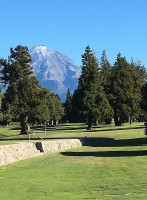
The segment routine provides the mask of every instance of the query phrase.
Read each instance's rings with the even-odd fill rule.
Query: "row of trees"
[[[100,64],[95,55],[91,50],[89,46],[86,47],[85,52],[82,56],[82,72],[79,78],[78,86],[73,95],[70,94],[70,90],[68,88],[66,102],[62,105],[59,96],[52,93],[46,88],[42,88],[39,84],[38,81],[34,75],[31,66],[30,67],[31,57],[27,48],[20,45],[15,48],[16,49],[10,48],[10,55],[8,59],[0,59],[0,64],[1,82],[6,88],[5,93],[1,95],[1,121],[5,124],[13,120],[19,120],[21,125],[21,134],[29,134],[29,128],[28,123],[42,122],[47,121],[56,121],[60,119],[71,122],[86,122],[88,125],[88,130],[92,130],[92,124],[94,123],[98,125],[98,122],[102,122],[111,123],[113,117],[115,121],[115,125],[120,125],[129,120],[131,124],[133,119],[138,117],[145,118],[147,111],[147,74],[145,68],[139,63],[134,63],[132,59],[130,63],[127,62],[126,58],[119,53],[113,66],[111,66],[106,56],[106,52],[103,51]]]
[[[20,134],[29,134],[29,127],[28,122],[36,123],[34,122],[40,122],[48,120],[53,120],[55,121],[60,120],[63,115],[64,110],[59,97],[53,93],[52,93],[46,88],[42,88],[33,73],[32,68],[30,65],[31,57],[29,53],[28,48],[20,45],[15,48],[16,49],[10,48],[10,54],[8,60],[0,59],[1,68],[0,72],[1,74],[1,83],[6,86],[6,90],[4,94],[1,94],[1,121],[6,124],[13,120],[20,120],[21,130]]]
[[[120,53],[117,55],[117,59],[112,67],[106,57],[106,53],[107,52],[103,51],[100,64],[94,54],[91,50],[89,46],[86,46],[85,52],[82,56],[82,71],[81,75],[79,79],[78,86],[77,90],[75,90],[73,95],[70,94],[70,90],[68,90],[66,100],[64,104],[65,108],[66,120],[75,122],[78,121],[86,121],[88,125],[88,130],[92,130],[92,124],[94,123],[98,124],[98,121],[104,121],[109,124],[114,117],[115,125],[122,125],[122,123],[129,121],[132,123],[133,119],[138,117],[145,118],[147,111],[147,73],[145,69],[140,62],[134,63],[132,59],[129,64],[124,56],[123,58]]]

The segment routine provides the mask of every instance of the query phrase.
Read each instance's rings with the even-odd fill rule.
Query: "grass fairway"
[[[0,167],[0,199],[5,200],[52,200],[91,200],[95,199],[100,200],[147,200],[147,142],[144,135],[144,129],[143,124],[136,124],[131,125],[127,124],[120,128],[112,126],[100,126],[99,128],[95,128],[92,132],[85,132],[85,126],[79,125],[61,126],[57,128],[48,128],[47,133],[41,132],[41,128],[38,127],[40,134],[47,139],[52,139],[70,137],[110,137],[115,139],[114,144],[106,144],[99,147],[86,146],[66,151],[42,156],[22,161],[6,166]],[[20,137],[16,136],[16,130],[9,130],[6,138],[6,133],[1,134],[0,143],[5,144],[16,141],[21,141]]]

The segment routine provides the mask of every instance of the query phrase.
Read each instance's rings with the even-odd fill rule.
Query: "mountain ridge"
[[[43,45],[36,45],[30,49],[30,54],[32,58],[31,66],[33,67],[34,74],[35,74],[41,86],[49,88],[51,92],[53,92],[59,95],[62,101],[64,101],[66,96],[67,89],[69,88],[71,90],[71,94],[77,87],[78,83],[78,79],[80,75],[81,71],[81,68],[77,65],[69,58],[65,55],[57,51],[54,51]]]

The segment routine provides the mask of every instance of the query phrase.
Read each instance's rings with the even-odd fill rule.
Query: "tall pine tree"
[[[117,58],[113,68],[112,75],[112,94],[111,98],[112,102],[112,106],[114,110],[114,115],[115,125],[120,125],[126,121],[130,119],[130,123],[132,122],[132,118],[136,116],[139,112],[140,111],[141,91],[141,82],[140,78],[135,69],[133,63],[130,64],[127,62],[125,57],[121,57],[121,56],[120,52],[117,56]]]
[[[66,97],[66,101],[64,102],[65,114],[65,120],[69,122],[71,122],[72,116],[71,118],[72,114],[71,115],[72,107],[72,98],[71,93],[69,88],[68,88]]]
[[[64,114],[64,109],[59,96],[57,94],[51,93],[49,99],[48,97],[47,105],[49,109],[50,113],[50,120],[55,124],[57,124],[59,120],[61,120]]]
[[[82,71],[81,75],[79,79],[78,86],[77,90],[74,93],[74,97],[72,98],[78,99],[76,103],[80,112],[80,113],[87,122],[88,126],[88,130],[92,130],[92,123],[93,123],[97,120],[101,120],[112,112],[112,110],[107,99],[102,87],[101,82],[99,70],[98,66],[98,62],[94,54],[91,50],[89,46],[87,46],[85,50],[85,52],[82,56]]]
[[[101,74],[102,84],[104,88],[104,90],[107,96],[109,94],[110,86],[110,79],[112,68],[106,56],[106,52],[107,51],[103,50],[100,64],[101,68],[100,69]]]
[[[33,73],[32,68],[30,65],[31,59],[31,57],[29,53],[28,48],[20,45],[15,48],[16,49],[11,48],[10,51],[11,54],[8,60],[1,59],[0,61],[1,65],[1,80],[4,85],[7,85],[7,88],[5,94],[4,93],[5,98],[4,98],[7,103],[10,110],[14,117],[14,114],[20,120],[21,130],[20,134],[28,134],[29,132],[28,120],[31,115],[32,117],[32,113],[35,113],[35,110],[41,102],[39,98],[41,89],[37,80]],[[43,112],[44,108],[40,111]]]
[[[106,56],[106,52],[107,51],[103,50],[100,64],[100,69],[101,77],[102,85],[104,89],[104,91],[108,100],[109,100],[110,105],[111,103],[111,97],[110,99],[111,95],[110,96],[111,92],[111,78],[112,68]],[[112,120],[112,114],[110,117],[105,119],[105,123],[110,124]]]
[[[147,82],[146,82],[143,87],[142,90],[142,96],[143,98],[142,97],[141,107],[143,111],[145,121],[147,122]]]

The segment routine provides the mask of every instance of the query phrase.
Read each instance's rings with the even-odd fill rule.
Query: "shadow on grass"
[[[137,127],[128,127],[124,128],[126,127],[117,128],[113,127],[115,128],[106,129],[94,130],[88,132],[96,132],[103,131],[101,132],[110,131],[121,131],[125,130],[138,129],[143,129],[146,127],[144,126],[139,126]],[[100,128],[102,127],[98,127],[96,128]]]
[[[79,127],[73,127],[69,126],[71,127],[60,125],[62,126],[47,126],[46,129],[47,132],[52,131],[67,131],[65,130],[69,131],[72,130],[70,131],[75,130],[82,130],[82,128],[84,132],[87,132],[86,127],[87,128],[88,127],[83,125]],[[123,127],[119,128],[113,127],[115,128],[103,129],[99,129],[103,127],[100,126],[98,127],[92,127],[95,129],[95,128],[99,130],[97,130],[87,131],[89,132],[97,132],[102,131],[100,132],[112,131],[116,131],[120,130],[119,131],[135,129],[144,129],[144,126],[134,127],[129,127],[125,128]],[[38,131],[44,131],[45,129],[45,127],[43,126],[36,126],[38,127],[34,126],[36,127],[31,127],[31,130]]]
[[[5,137],[9,137],[9,136],[2,134],[0,134],[0,139]]]
[[[64,126],[56,126],[52,125],[54,126],[46,126],[46,130],[47,132],[54,131],[58,131],[73,130],[79,130],[84,129],[86,132],[86,128],[82,126],[80,127],[70,127],[66,126],[68,127]],[[31,131],[44,131],[45,130],[45,126],[33,126],[35,127],[31,127]],[[10,129],[12,130],[20,130],[20,127],[14,127],[12,128]]]
[[[146,138],[142,138],[126,139],[122,139],[116,140],[112,138],[91,138],[85,137],[87,138],[83,138],[83,145],[85,146],[102,147],[118,147],[135,146],[147,146],[147,140]],[[82,142],[82,139],[81,140]]]
[[[87,132],[86,128],[87,126],[82,124],[81,126],[75,127],[74,125],[72,126],[68,125],[64,125],[60,124],[62,125],[56,125],[58,126],[52,125],[54,126],[49,125],[51,126],[46,126],[46,130],[47,132],[54,131],[65,131],[82,130],[82,128],[84,132]],[[114,127],[115,128],[102,129],[100,129],[105,127],[97,126],[99,127],[94,126],[93,128],[95,128],[91,131],[87,131],[90,132],[97,132],[102,131],[100,132],[113,131],[121,131],[125,130],[138,129],[143,129],[145,128],[144,124],[143,126],[131,127],[116,127],[118,128]],[[33,131],[43,131],[45,130],[45,126],[41,126],[37,125],[39,126],[32,126],[31,129]],[[10,129],[12,130],[20,130],[20,127],[14,127],[12,128]],[[95,129],[97,130],[94,130]]]
[[[137,146],[147,146],[147,139],[145,138],[126,139],[124,139],[116,140],[112,138],[85,138],[80,140],[83,142],[83,146],[100,147],[120,147]],[[109,151],[83,152],[62,152],[61,154],[65,156],[85,156],[102,157],[124,157],[143,156],[147,156],[147,150],[142,150],[138,151]]]
[[[107,151],[91,152],[61,152],[62,155],[67,156],[85,156],[100,157],[128,157],[143,156],[147,156],[147,150],[142,150],[138,151]]]
[[[147,146],[147,139],[145,138],[126,139],[122,139],[116,140],[112,138],[98,137],[51,137],[44,137],[44,140],[58,140],[73,139],[77,139],[81,140],[83,146],[100,147],[119,147],[136,146]],[[12,140],[19,141],[26,141],[28,140],[28,136],[22,138],[22,136],[20,136],[16,137],[16,136],[12,138],[12,135],[11,138],[0,138],[0,141],[14,141]],[[36,136],[37,137],[31,137],[31,140],[34,141],[40,140],[40,138]]]

